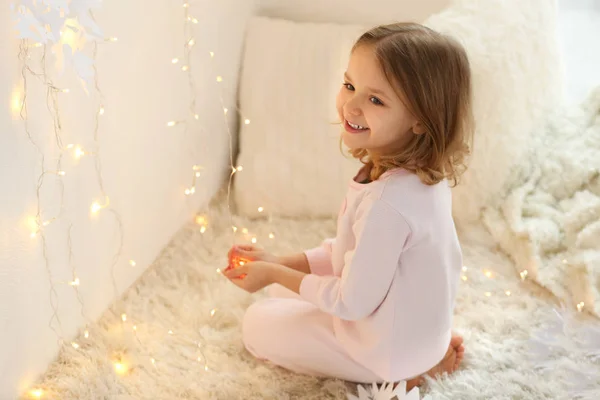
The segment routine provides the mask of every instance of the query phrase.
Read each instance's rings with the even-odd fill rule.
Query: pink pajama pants
[[[257,301],[248,308],[243,321],[243,342],[248,351],[258,359],[267,360],[281,367],[298,373],[322,377],[333,377],[348,381],[363,383],[382,382],[383,380],[374,373],[352,359],[337,341],[333,331],[332,316],[322,311],[293,292],[277,284],[268,287],[270,298]]]

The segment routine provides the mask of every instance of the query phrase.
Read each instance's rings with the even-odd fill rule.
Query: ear
[[[413,133],[417,135],[424,134],[426,131],[426,129],[422,123],[417,121],[413,124],[412,129]]]

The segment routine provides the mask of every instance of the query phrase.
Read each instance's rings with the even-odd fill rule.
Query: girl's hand
[[[239,287],[251,293],[253,293],[275,282],[275,275],[280,268],[286,268],[281,265],[262,261],[253,261],[240,266],[239,267],[226,270],[222,273],[232,282]]]
[[[233,247],[229,250],[228,257],[230,260],[235,257],[247,260],[254,261],[262,261],[279,264],[279,257],[269,253],[257,246],[249,245],[238,245]]]

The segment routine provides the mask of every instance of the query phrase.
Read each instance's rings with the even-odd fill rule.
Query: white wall
[[[114,270],[119,294],[131,285],[152,262],[174,233],[210,199],[229,173],[228,137],[218,93],[223,93],[225,105],[233,111],[245,21],[252,12],[253,2],[232,0],[192,3],[191,12],[199,21],[194,32],[197,43],[193,52],[193,69],[197,82],[199,119],[185,135],[182,125],[167,129],[165,122],[185,118],[190,100],[186,76],[170,59],[183,56],[183,9],[180,1],[105,0],[102,9],[96,12],[96,19],[106,35],[118,37],[118,42],[102,44],[99,49],[97,65],[106,114],[100,119],[99,142],[104,184],[113,208],[122,218],[124,240],[122,254]],[[49,327],[52,313],[49,277],[42,253],[42,239],[30,239],[31,229],[27,219],[36,214],[36,182],[41,170],[41,157],[26,138],[23,122],[10,111],[12,90],[21,82],[17,51],[18,41],[13,31],[9,8],[2,6],[0,13],[0,160],[0,399],[10,399],[27,389],[58,353],[57,336]],[[64,215],[45,229],[50,272],[54,283],[61,325],[53,323],[61,338],[69,343],[84,323],[73,288],[66,283],[72,279],[67,240],[69,227],[72,223],[73,264],[76,268],[86,313],[93,321],[116,299],[110,277],[111,263],[119,244],[119,228],[110,210],[102,210],[97,217],[90,217],[90,205],[101,198],[92,155],[77,161],[68,153],[64,158]],[[59,95],[63,143],[81,144],[85,150],[94,148],[93,125],[98,99],[93,90],[90,96],[85,95],[70,72],[54,80],[57,87],[68,87],[71,93]],[[43,86],[30,76],[28,99],[30,130],[45,157],[46,169],[55,169],[58,153]],[[56,215],[60,207],[60,182],[55,175],[45,179],[40,204],[44,221]],[[194,196],[186,197],[183,190],[191,184],[193,164],[205,166]],[[226,116],[234,132],[236,125],[235,111]],[[34,61],[43,49],[32,49]],[[216,83],[217,74],[223,77],[223,83]],[[129,265],[130,258],[137,262],[136,268]],[[209,50],[216,54],[211,61]]]

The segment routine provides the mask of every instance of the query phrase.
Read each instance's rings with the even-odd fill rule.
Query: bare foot
[[[434,367],[425,374],[431,377],[435,378],[444,373],[450,374],[456,371],[463,359],[465,350],[462,337],[458,335],[453,335],[451,339],[449,347],[443,359]],[[409,391],[414,387],[423,384],[424,380],[423,376],[417,377],[407,381],[406,389]]]

